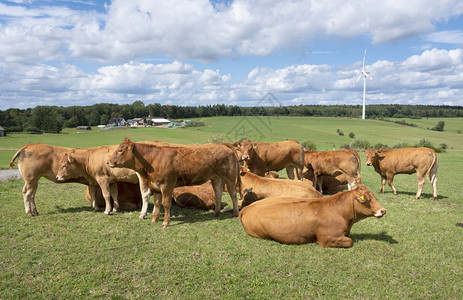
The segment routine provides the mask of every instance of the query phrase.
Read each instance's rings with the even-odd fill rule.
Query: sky
[[[54,0],[0,0],[0,110],[33,108],[39,105],[66,106],[88,106],[98,103],[130,104],[142,100],[146,105],[155,103],[188,106],[221,104],[245,106],[264,105],[362,105],[364,78],[355,83],[361,74],[363,57],[366,49],[365,70],[374,80],[366,79],[366,104],[442,105],[463,106],[463,0],[409,0],[405,1],[345,0],[222,0],[149,0]]]

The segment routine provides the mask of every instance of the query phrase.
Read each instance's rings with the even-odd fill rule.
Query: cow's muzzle
[[[378,210],[375,214],[374,216],[378,218],[379,218],[383,217],[386,213],[386,209],[383,208],[383,209]]]
[[[367,166],[371,166],[373,164],[370,162],[366,162],[366,163]]]

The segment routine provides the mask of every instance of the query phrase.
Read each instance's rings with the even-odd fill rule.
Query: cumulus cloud
[[[286,104],[361,104],[362,85],[353,86],[361,67],[359,63],[336,66],[324,63],[300,63],[277,67],[265,66],[248,66],[250,72],[243,78],[234,78],[224,70],[198,67],[197,62],[219,61],[224,58],[234,58],[271,55],[282,51],[307,52],[308,45],[319,39],[367,39],[377,45],[419,36],[429,43],[461,44],[463,40],[461,30],[435,31],[436,24],[463,14],[463,2],[457,0],[387,1],[353,1],[337,0],[326,2],[311,0],[277,1],[251,1],[239,0],[218,4],[206,0],[190,1],[186,0],[170,1],[115,0],[110,2],[101,11],[72,9],[45,1],[33,6],[28,2],[17,1],[15,5],[0,3],[0,100],[2,104],[15,103],[15,107],[28,107],[53,103],[57,105],[84,105],[99,102],[131,103],[136,100],[184,105],[202,105],[218,103],[252,105],[270,91]],[[449,50],[432,48],[399,61],[379,60],[366,66],[375,80],[368,83],[369,103],[432,103],[438,100],[461,105],[463,66],[461,48]],[[160,64],[148,63],[152,57],[167,60]],[[311,53],[334,53],[330,50],[315,50]],[[95,69],[86,67],[95,64]]]
[[[287,1],[253,1],[237,0],[219,10],[207,0],[191,1],[184,0],[174,1],[113,0],[107,7],[106,14],[85,10],[72,10],[65,7],[48,5],[35,7],[0,4],[2,23],[0,34],[2,44],[12,46],[2,48],[0,54],[8,60],[19,61],[22,56],[27,63],[34,57],[43,61],[62,59],[70,56],[107,63],[115,63],[133,60],[146,56],[165,55],[175,60],[195,59],[201,61],[212,61],[230,55],[267,55],[276,51],[295,48],[323,35],[349,38],[361,35],[368,36],[377,44],[393,41],[424,33],[431,33],[435,22],[448,19],[463,12],[463,2],[456,0],[447,0],[445,4],[431,0],[402,2],[394,1],[379,2],[375,1],[349,1],[339,0],[324,2],[309,0]],[[31,44],[34,51],[18,55],[15,49]],[[49,41],[55,42],[49,47]]]

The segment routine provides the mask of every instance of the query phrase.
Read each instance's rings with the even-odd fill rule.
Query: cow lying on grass
[[[270,239],[287,244],[300,244],[317,242],[321,247],[351,247],[353,243],[349,237],[352,225],[365,218],[372,216],[379,218],[383,216],[386,212],[370,190],[361,184],[358,188],[323,198],[311,199],[291,197],[271,197],[253,203],[241,209],[239,216],[242,225],[247,233],[255,238]]]
[[[322,197],[322,194],[315,189],[310,181],[304,180],[304,181],[285,179],[278,179],[262,177],[250,172],[246,167],[240,167],[242,201],[240,202],[240,206],[245,206],[255,201],[265,198],[284,195],[286,196],[310,198],[317,198]]]

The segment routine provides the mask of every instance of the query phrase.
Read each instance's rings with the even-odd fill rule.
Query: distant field
[[[103,131],[95,128],[90,132],[77,133],[72,129],[61,135],[38,135],[12,134],[0,140],[0,148],[16,149],[29,142],[38,142],[71,147],[88,147],[103,144],[119,144],[125,136],[137,141],[156,139],[185,144],[212,141],[233,141],[245,137],[265,141],[292,139],[314,141],[319,150],[338,149],[341,144],[350,143],[349,133],[353,132],[356,138],[391,145],[401,142],[413,144],[424,138],[437,145],[445,142],[449,148],[446,153],[439,154],[438,199],[433,201],[429,182],[425,183],[422,199],[413,199],[417,188],[416,175],[397,175],[393,181],[400,195],[393,196],[388,186],[385,194],[379,194],[380,178],[372,168],[364,165],[365,157],[362,152],[362,180],[376,195],[379,201],[387,210],[386,216],[379,220],[370,218],[355,224],[352,230],[353,247],[349,249],[324,249],[315,244],[294,246],[256,239],[247,235],[238,221],[225,209],[218,218],[212,218],[213,213],[174,207],[170,228],[162,229],[160,224],[150,224],[149,220],[138,220],[139,211],[120,212],[110,217],[92,211],[84,198],[85,187],[77,184],[55,184],[43,179],[39,183],[36,199],[39,216],[32,218],[25,216],[21,190],[24,181],[18,180],[0,183],[0,299],[80,299],[84,298],[125,299],[141,298],[152,299],[309,299],[322,298],[383,299],[461,299],[463,271],[463,228],[455,225],[463,222],[463,199],[461,195],[461,171],[463,167],[463,135],[457,133],[462,119],[445,119],[445,132],[436,132],[425,129],[435,125],[440,119],[406,120],[420,127],[410,127],[383,121],[334,118],[220,118],[202,119],[206,126],[201,128],[173,129],[144,128]],[[0,167],[6,167],[14,151],[0,150]],[[338,136],[337,128],[344,132],[344,136]],[[228,194],[223,199],[231,206]]]
[[[459,118],[441,119],[446,122],[445,131],[441,132],[432,131],[427,129],[435,126],[439,118],[418,120],[404,119],[408,122],[416,124],[420,127],[411,127],[378,120],[365,120],[345,118],[269,117],[216,117],[195,120],[204,122],[206,126],[180,129],[148,128],[135,128],[104,130],[95,127],[90,131],[79,131],[75,129],[67,129],[61,134],[47,134],[35,135],[19,133],[12,133],[0,139],[0,149],[18,149],[26,143],[42,143],[70,147],[89,147],[112,144],[119,144],[125,136],[135,141],[150,140],[161,140],[183,144],[198,143],[205,143],[211,141],[221,141],[232,142],[247,137],[253,140],[266,141],[279,141],[287,139],[296,139],[301,142],[308,140],[315,142],[318,150],[326,150],[339,149],[342,144],[349,144],[353,139],[349,137],[349,133],[355,133],[355,139],[367,140],[372,144],[381,143],[391,146],[397,143],[405,143],[414,144],[425,138],[437,146],[443,143],[447,144],[450,150],[463,150],[463,134],[458,134],[457,130],[463,130],[463,120]],[[0,150],[0,168],[8,168],[9,161],[15,151]],[[339,128],[345,135],[341,137],[337,132]]]

